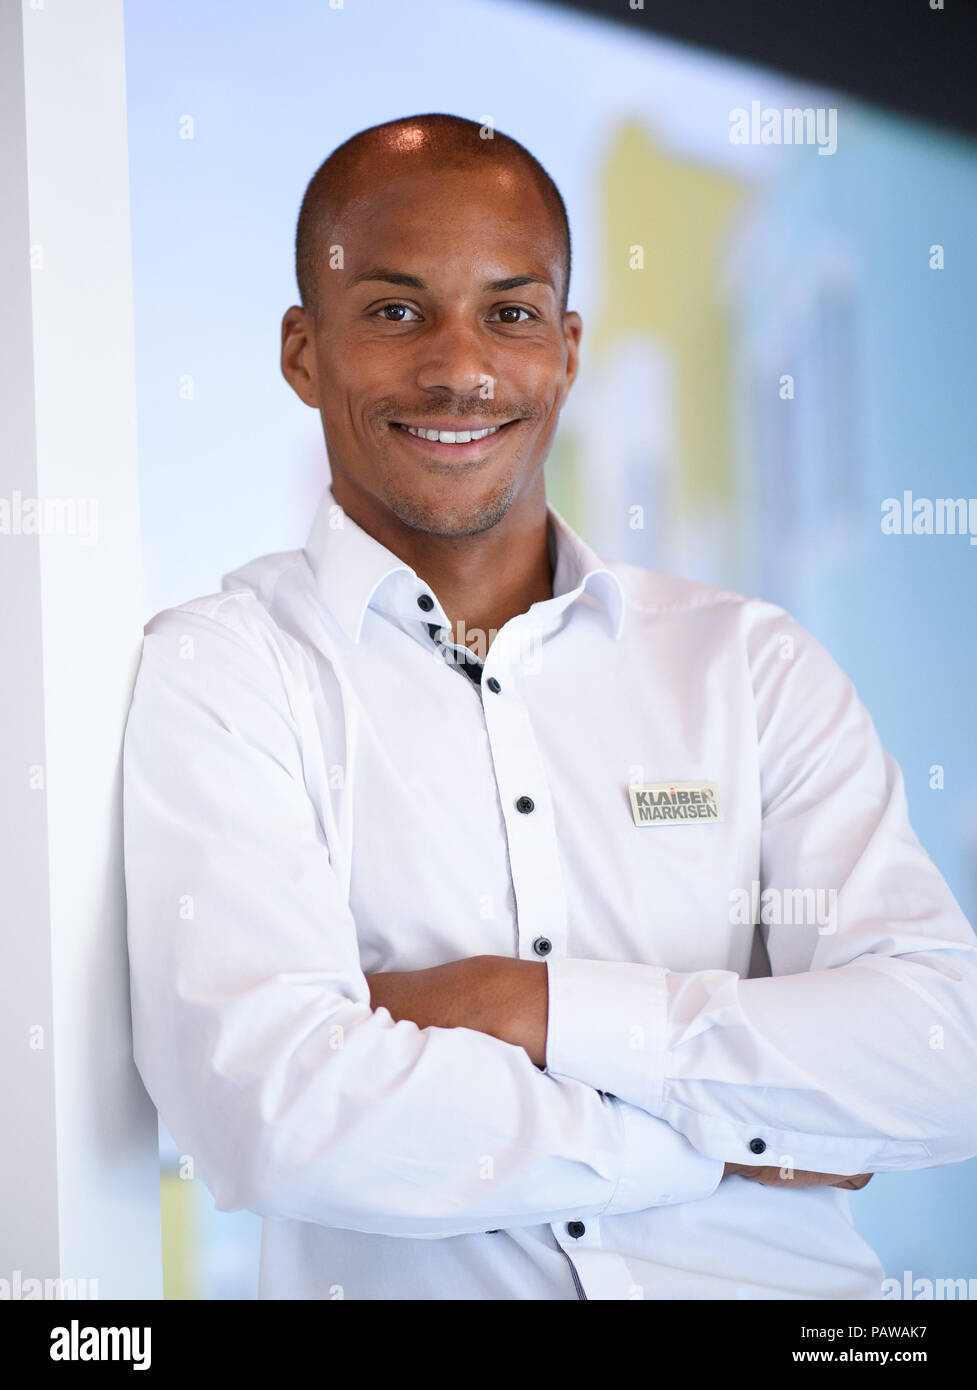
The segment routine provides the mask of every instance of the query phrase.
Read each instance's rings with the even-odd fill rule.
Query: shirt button
[[[421,594],[417,599],[418,606],[425,612],[432,610],[434,606],[434,602],[430,595],[426,594]]]
[[[584,1235],[586,1228],[584,1223],[579,1221],[572,1221],[566,1224],[566,1232],[574,1239],[578,1239]]]
[[[528,796],[521,796],[515,803],[516,808],[520,813],[527,814],[531,813],[534,809],[535,802]]]
[[[552,941],[544,936],[541,936],[536,938],[532,945],[535,953],[540,956],[547,956],[552,950]]]
[[[761,1138],[755,1138],[750,1141],[749,1146],[750,1150],[755,1154],[762,1154],[766,1149],[767,1145]]]
[[[494,693],[499,693],[501,690],[501,683],[494,677],[490,677],[486,682],[488,689]]]

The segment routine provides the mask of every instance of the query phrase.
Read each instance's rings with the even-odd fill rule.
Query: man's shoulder
[[[759,682],[771,669],[782,671],[784,654],[804,656],[795,664],[806,672],[817,666],[822,674],[830,674],[834,659],[816,638],[785,606],[767,599],[623,562],[616,562],[606,566],[620,579],[635,636],[660,632],[667,640],[702,642],[704,649],[740,652]]]
[[[208,620],[227,627],[245,630],[252,627],[264,627],[271,621],[280,590],[287,581],[305,583],[312,574],[304,550],[298,549],[258,557],[222,576],[220,590],[186,600],[158,612],[145,627],[147,632],[163,626],[171,626],[183,616]]]
[[[620,581],[629,607],[640,612],[665,612],[680,610],[686,613],[720,610],[732,617],[743,615],[750,619],[775,614],[785,614],[786,610],[776,604],[729,589],[676,575],[652,570],[632,563],[613,561],[606,566]]]
[[[144,628],[146,637],[174,636],[184,631],[190,636],[244,642],[268,658],[272,649],[289,645],[290,639],[276,612],[282,587],[287,584],[305,584],[310,573],[307,559],[303,550],[293,550],[259,557],[222,576],[221,590],[192,598],[162,610],[151,618]]]

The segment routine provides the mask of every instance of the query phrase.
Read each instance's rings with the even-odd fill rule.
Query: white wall
[[[0,863],[3,884],[0,953],[0,1279],[96,1279],[98,1298],[162,1297],[156,1116],[131,1061],[121,822],[121,740],[141,639],[138,492],[122,0],[0,0],[0,300],[5,307],[0,346]],[[43,503],[39,534],[30,534],[30,499]]]

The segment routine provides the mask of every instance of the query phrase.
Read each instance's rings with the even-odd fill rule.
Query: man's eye
[[[500,315],[515,314],[524,314],[529,318],[535,317],[529,311],[519,306],[505,306],[497,311]],[[514,318],[503,318],[501,321],[505,323],[513,324],[524,321]]]
[[[401,303],[391,303],[381,307],[376,313],[386,318],[386,321],[393,322],[405,322],[410,321],[401,315],[412,314],[416,312],[409,306]],[[396,317],[385,317],[389,314],[398,316]]]

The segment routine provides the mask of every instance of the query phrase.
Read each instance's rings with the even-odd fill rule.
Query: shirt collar
[[[359,642],[366,611],[370,607],[448,626],[448,620],[433,590],[408,565],[353,521],[336,502],[330,485],[325,486],[304,548],[320,594],[346,636],[354,642]],[[621,583],[552,505],[547,503],[551,552],[555,559],[552,599],[532,606],[537,611],[550,604],[557,613],[587,594],[605,610],[615,639],[621,636],[625,611],[625,596]],[[435,606],[426,612],[417,607],[417,597],[429,593]]]

